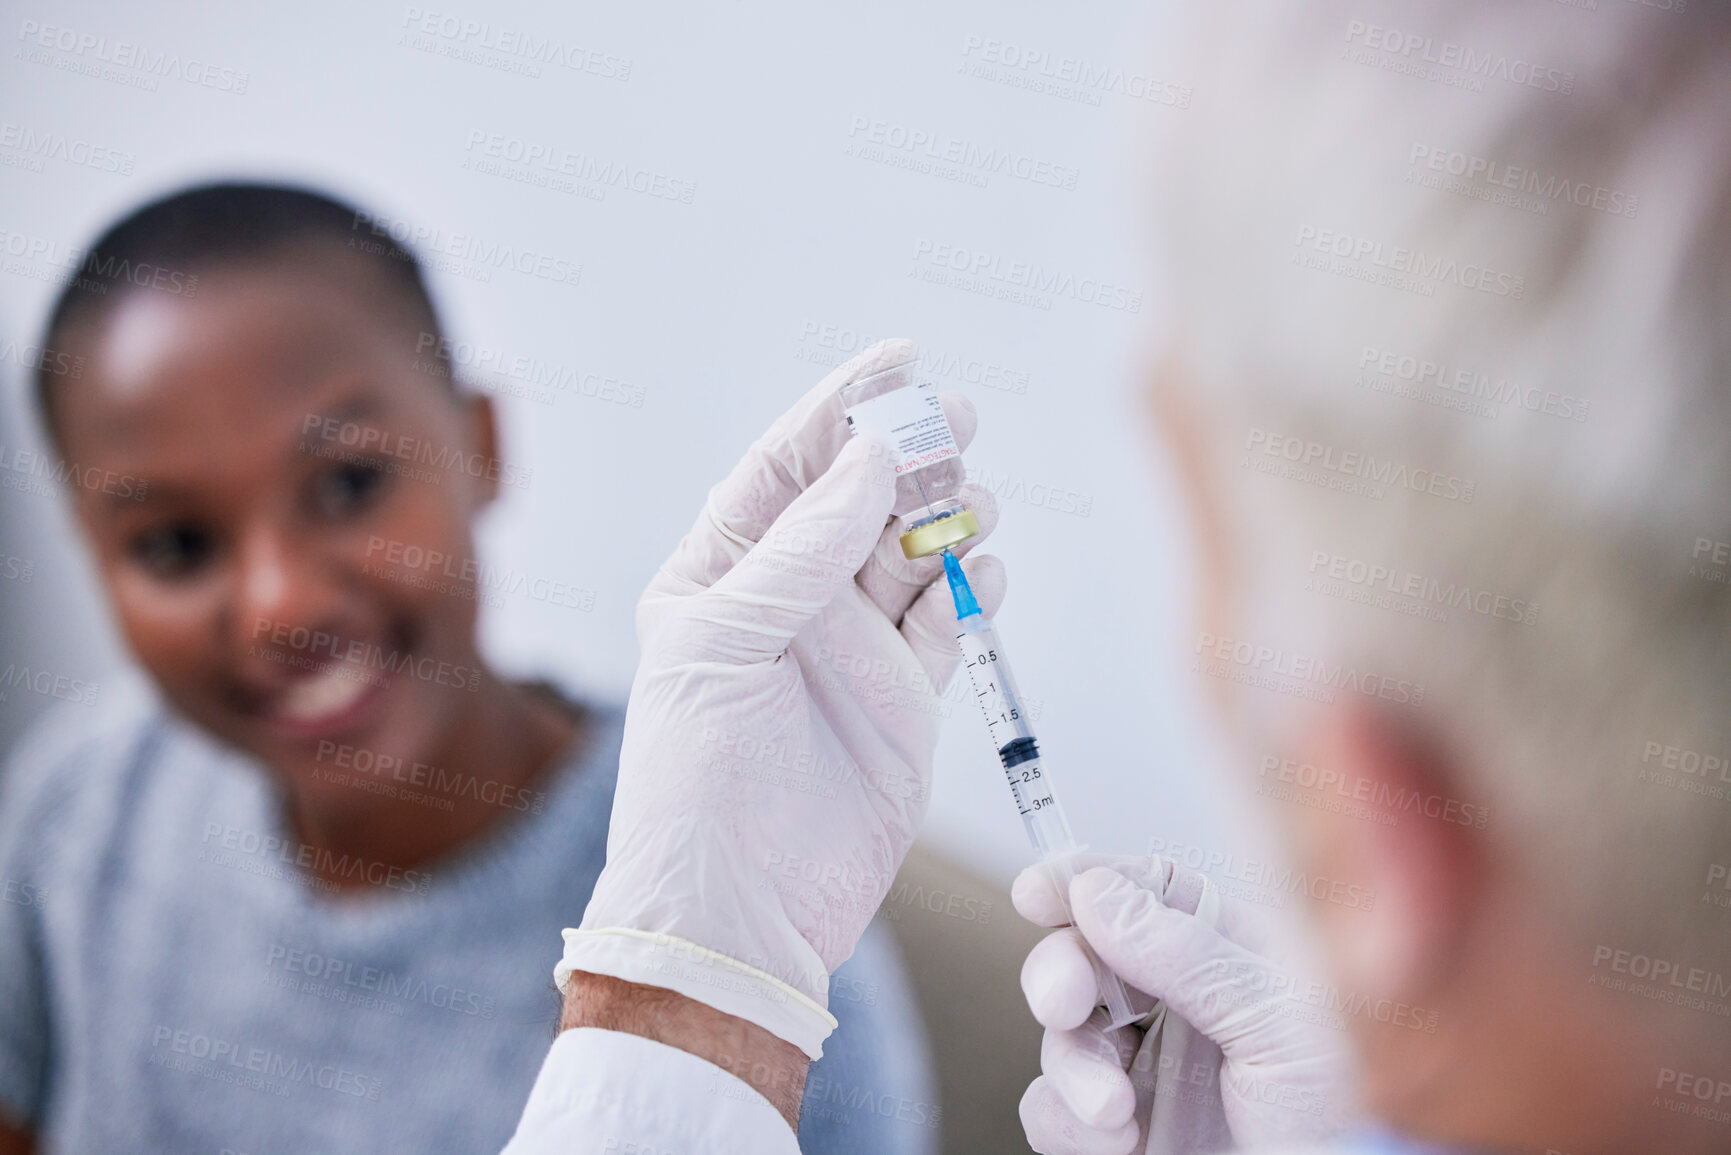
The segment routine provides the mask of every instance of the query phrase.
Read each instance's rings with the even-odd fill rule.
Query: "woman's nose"
[[[234,619],[237,631],[247,643],[273,644],[280,638],[297,636],[297,632],[328,630],[343,618],[344,589],[336,568],[316,549],[295,540],[273,527],[252,530],[242,539],[238,551]]]

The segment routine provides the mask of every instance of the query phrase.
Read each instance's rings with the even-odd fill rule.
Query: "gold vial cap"
[[[904,556],[911,559],[934,555],[949,547],[959,544],[979,534],[981,526],[972,510],[961,509],[914,527],[901,534],[900,541]]]

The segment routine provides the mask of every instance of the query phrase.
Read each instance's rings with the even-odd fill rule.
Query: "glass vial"
[[[908,559],[933,555],[979,534],[978,517],[964,506],[959,495],[965,476],[960,452],[939,401],[935,384],[918,378],[915,364],[910,363],[881,371],[842,387],[839,391],[851,435],[868,428],[888,441],[897,478],[893,514],[901,523],[901,547]]]

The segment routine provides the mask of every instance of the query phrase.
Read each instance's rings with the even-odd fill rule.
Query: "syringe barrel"
[[[976,614],[958,623],[963,636],[958,639],[963,645],[965,658],[973,665],[980,659],[971,651],[976,647],[988,656],[990,668],[1002,697],[1002,703],[981,702],[983,706],[1000,703],[1003,709],[989,712],[987,720],[995,740],[999,739],[1003,732],[1000,727],[1013,732],[1015,737],[1034,740],[1034,734],[1017,685],[993,622],[982,615]]]
[[[1069,908],[1069,883],[1076,871],[1076,843],[1050,781],[1043,771],[1039,748],[1026,709],[993,625],[980,611],[956,559],[946,551],[945,564],[958,612],[958,643],[976,698],[980,703],[1030,841],[1047,869],[1067,912]],[[1103,1005],[1108,1009],[1113,1028],[1137,1020],[1124,983],[1085,946],[1093,966]]]
[[[988,728],[1032,846],[1043,858],[1071,850],[1076,844],[1049,778],[1044,773],[1040,751],[1029,717],[992,622],[977,613],[961,620],[958,640],[976,697],[986,716]]]
[[[1030,761],[1013,767],[1006,764],[1005,771],[1013,786],[1020,782],[1023,793],[1018,795],[1026,832],[1032,846],[1042,858],[1068,853],[1078,847],[1062,808],[1057,801],[1054,789],[1041,768],[1039,758]]]

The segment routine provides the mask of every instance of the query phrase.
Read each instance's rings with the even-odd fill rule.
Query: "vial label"
[[[894,470],[898,476],[961,455],[939,401],[935,384],[926,382],[873,397],[848,409],[846,415],[851,434],[867,429],[878,433],[890,442]]]

